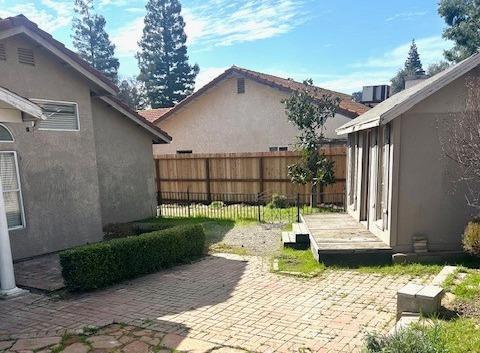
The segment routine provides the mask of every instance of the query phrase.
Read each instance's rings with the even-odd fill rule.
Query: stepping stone
[[[15,341],[0,341],[0,351],[6,350],[12,346],[14,342]]]
[[[145,343],[146,342],[139,341],[135,341],[125,346],[121,351],[123,353],[149,353],[150,351],[150,346]]]
[[[42,337],[44,338],[21,339],[17,340],[17,341],[11,349],[13,351],[32,351],[57,344],[61,341],[61,337]]]
[[[63,353],[86,353],[88,352],[90,348],[86,345],[82,343],[78,342],[66,347],[62,352]]]
[[[88,342],[92,345],[92,348],[97,349],[110,349],[115,348],[121,346],[121,343],[115,338],[111,336],[102,335],[100,336],[96,336],[88,338]]]

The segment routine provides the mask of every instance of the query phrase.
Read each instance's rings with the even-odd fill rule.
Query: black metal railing
[[[344,210],[345,198],[344,193],[320,193],[317,197],[317,204],[314,208],[310,206],[310,195],[303,194],[285,195],[233,193],[205,193],[191,192],[187,190],[186,192],[162,192],[158,194],[158,215],[164,217],[202,217],[216,219],[249,220],[271,223],[287,223],[298,222],[301,215],[306,215],[324,212],[339,212]]]

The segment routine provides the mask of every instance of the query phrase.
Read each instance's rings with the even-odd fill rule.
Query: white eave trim
[[[42,120],[46,120],[46,119],[40,106],[31,101],[12,92],[4,88],[0,87],[0,101],[4,102],[21,111],[37,119]]]
[[[6,31],[0,38],[8,37],[16,34],[23,33],[38,43],[46,49],[62,60],[67,63],[76,70],[88,79],[106,91],[110,94],[115,95],[116,91],[89,71],[70,58],[70,57],[54,46],[37,34],[33,32],[24,26],[20,26],[19,28],[12,31]]]
[[[363,122],[345,127],[341,127],[336,129],[335,132],[336,130],[337,135],[342,135],[354,132],[371,128],[376,127],[380,125],[380,118],[377,118],[372,120]]]
[[[98,96],[100,99],[111,106],[138,125],[142,127],[148,131],[153,135],[158,138],[162,139],[165,143],[169,143],[172,141],[168,137],[163,134],[150,126],[128,111],[126,110],[120,105],[113,100],[108,97],[104,96]]]

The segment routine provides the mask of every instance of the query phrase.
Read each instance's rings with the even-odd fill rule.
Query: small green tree
[[[317,87],[313,86],[313,82],[310,78],[309,80],[304,81],[305,88],[292,94],[289,98],[282,100],[285,107],[288,120],[297,127],[300,133],[297,137],[297,149],[302,152],[301,159],[295,164],[288,166],[288,174],[293,183],[304,185],[311,182],[311,196],[310,203],[312,207],[317,206],[317,190],[319,185],[328,185],[335,182],[334,169],[333,171],[334,162],[328,159],[320,152],[320,148],[324,142],[324,130],[327,119],[334,117],[339,104],[340,98],[321,93]]]

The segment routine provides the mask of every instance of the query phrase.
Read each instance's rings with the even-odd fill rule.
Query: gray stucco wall
[[[97,159],[101,209],[102,213],[103,225],[111,223],[138,220],[152,216],[156,208],[155,172],[152,151],[152,137],[141,128],[98,99],[92,99],[93,111],[93,120],[95,132],[95,144],[97,152]]]
[[[102,236],[102,225],[100,208],[95,141],[93,132],[92,111],[89,85],[80,76],[60,63],[51,55],[28,40],[18,36],[0,41],[6,45],[7,61],[0,61],[0,85],[26,97],[75,102],[79,105],[80,132],[42,131],[26,132],[23,124],[6,124],[15,137],[15,143],[0,143],[0,150],[17,150],[26,221],[25,229],[11,231],[10,236],[14,258],[18,259],[67,248],[79,244],[101,240]],[[32,48],[35,54],[36,65],[31,67],[17,62],[17,47]]]
[[[461,112],[464,108],[466,94],[465,79],[461,78],[441,90],[399,118],[401,129],[401,144],[399,169],[397,246],[399,250],[411,250],[412,236],[417,235],[424,235],[428,237],[430,250],[446,250],[459,249],[461,245],[461,239],[464,228],[469,219],[474,215],[474,210],[466,205],[465,194],[462,184],[455,183],[458,167],[444,155],[440,141],[440,135],[449,133],[444,128],[443,119],[451,119],[453,113]]]

